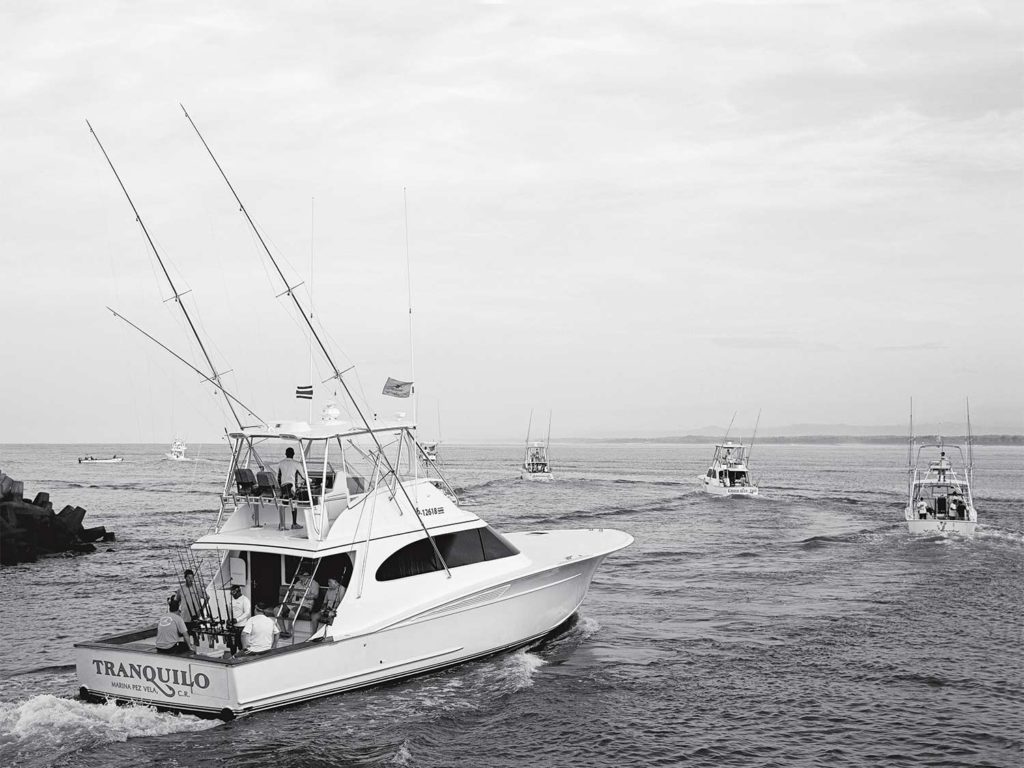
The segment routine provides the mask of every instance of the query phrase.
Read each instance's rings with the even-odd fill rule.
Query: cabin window
[[[435,536],[435,543],[450,568],[517,555],[519,551],[505,539],[487,527],[473,529]],[[389,581],[441,570],[443,569],[428,538],[423,538],[406,545],[387,558],[378,569],[376,575],[376,581]]]

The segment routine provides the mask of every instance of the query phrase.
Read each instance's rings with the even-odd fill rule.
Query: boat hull
[[[186,712],[229,717],[287,705],[423,673],[528,644],[546,635],[575,613],[586,594],[595,571],[608,552],[604,552],[472,592],[426,612],[373,632],[280,649],[259,657],[226,660],[160,655],[151,649],[121,648],[102,642],[76,645],[76,667],[83,693],[91,696],[130,701]]]
[[[910,534],[947,534],[951,533],[960,535],[973,536],[977,525],[976,521],[964,520],[920,519],[907,520]]]
[[[547,480],[548,481],[553,479],[553,474],[549,472],[527,472],[525,471],[521,473],[521,479],[543,481]]]
[[[759,490],[757,486],[723,486],[704,482],[703,487],[704,492],[713,495],[725,497],[730,496],[759,496]]]

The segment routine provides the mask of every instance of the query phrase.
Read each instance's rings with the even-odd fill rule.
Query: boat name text
[[[418,509],[418,511],[421,516],[440,515],[445,513],[444,507],[430,507],[432,508]]]
[[[188,671],[174,668],[157,667],[150,665],[117,663],[98,659],[92,659],[97,674],[115,678],[138,679],[151,684],[163,695],[169,697],[175,697],[175,686],[203,690],[210,686],[210,678],[201,672],[191,676]],[[112,683],[113,687],[123,688],[128,686],[123,683]],[[143,690],[141,686],[136,686],[139,690]],[[180,695],[188,696],[183,691]]]

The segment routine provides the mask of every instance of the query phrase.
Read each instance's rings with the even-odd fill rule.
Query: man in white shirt
[[[251,616],[251,604],[248,598],[242,592],[240,585],[234,585],[231,589],[231,605],[232,617],[237,625],[240,626],[246,622]]]
[[[266,652],[275,647],[280,631],[273,616],[273,609],[257,604],[258,612],[247,621],[241,632],[241,639],[244,654],[257,654]]]
[[[305,482],[305,476],[302,463],[294,459],[294,448],[288,447],[285,453],[287,457],[278,464],[279,481],[282,494],[285,498],[293,498],[294,490],[299,477]],[[303,527],[297,524],[297,510],[293,503],[291,507],[292,517],[291,529],[300,529]],[[282,507],[282,517],[279,529],[284,530],[286,526]]]

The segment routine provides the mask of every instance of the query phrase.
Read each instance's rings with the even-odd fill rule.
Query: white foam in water
[[[118,706],[112,702],[92,704],[51,695],[41,695],[13,704],[0,704],[0,764],[12,764],[16,755],[56,753],[125,740],[133,737],[156,736],[179,732],[205,730],[219,726],[219,721],[161,712],[146,706]]]
[[[511,692],[531,687],[534,682],[534,674],[536,670],[545,665],[546,661],[539,656],[524,650],[520,650],[502,658],[498,681]]]
[[[412,755],[408,747],[408,742],[404,741],[400,746],[396,753],[389,762],[391,765],[405,766],[409,765],[412,758]]]

